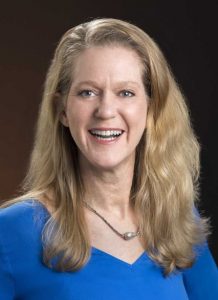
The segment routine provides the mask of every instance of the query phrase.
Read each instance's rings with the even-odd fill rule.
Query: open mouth
[[[97,139],[102,140],[109,141],[114,140],[121,136],[122,135],[124,131],[122,130],[89,130],[89,133],[97,138]]]

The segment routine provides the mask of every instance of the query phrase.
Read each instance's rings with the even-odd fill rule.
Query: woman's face
[[[135,157],[135,149],[141,138],[146,126],[147,106],[147,96],[142,80],[143,66],[138,56],[135,51],[119,46],[106,46],[102,47],[93,47],[85,50],[78,58],[74,66],[73,77],[74,79],[71,86],[63,115],[61,120],[64,125],[69,127],[72,136],[79,149],[80,162],[84,167],[92,166],[106,170],[111,170],[124,164],[133,164]]]

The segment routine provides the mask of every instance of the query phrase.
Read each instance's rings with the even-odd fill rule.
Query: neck
[[[131,165],[129,164],[122,166],[122,168],[114,169],[109,171],[101,170],[91,167],[87,167],[87,164],[83,169],[83,164],[80,165],[82,179],[85,187],[85,197],[84,201],[88,203],[91,207],[99,211],[104,212],[115,215],[120,218],[124,219],[127,215],[131,214],[132,209],[129,201],[134,169],[134,164]]]

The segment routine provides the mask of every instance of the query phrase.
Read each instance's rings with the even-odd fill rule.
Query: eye
[[[80,96],[86,98],[96,96],[96,93],[94,91],[90,90],[82,90],[78,92],[78,96]]]
[[[124,90],[120,92],[120,95],[123,97],[131,97],[135,96],[135,93],[132,92],[128,90]]]

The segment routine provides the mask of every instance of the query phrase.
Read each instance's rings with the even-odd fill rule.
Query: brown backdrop
[[[210,246],[214,255],[218,260],[218,249],[217,245],[218,235],[216,222],[217,218],[218,182],[217,169],[218,165],[217,120],[218,113],[217,96],[218,92],[217,59],[217,23],[216,19],[217,5],[216,0],[201,4],[197,1],[163,1],[159,0],[143,1],[115,1],[115,3],[94,0],[85,2],[81,1],[39,1],[20,1],[1,3],[0,34],[1,38],[0,57],[1,106],[0,113],[0,138],[1,142],[0,153],[0,199],[4,199],[16,194],[27,168],[33,140],[34,128],[42,92],[44,79],[48,65],[59,38],[68,28],[94,17],[113,17],[128,20],[143,28],[158,42],[165,54],[188,100],[194,126],[202,145],[202,174],[201,178],[202,198],[202,209],[206,215],[212,217],[213,234],[209,241]]]

